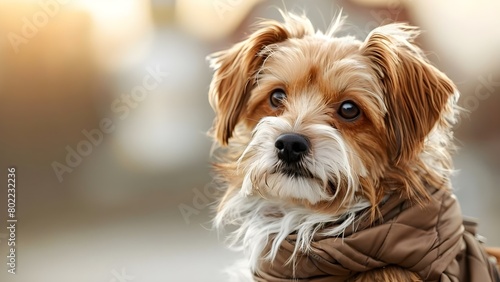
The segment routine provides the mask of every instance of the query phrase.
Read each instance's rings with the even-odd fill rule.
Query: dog
[[[414,41],[419,33],[418,28],[403,23],[395,23],[375,28],[362,42],[350,36],[336,37],[345,19],[338,15],[326,32],[315,31],[307,17],[282,12],[283,22],[269,20],[261,22],[248,38],[228,49],[209,56],[214,75],[209,90],[209,101],[216,115],[210,134],[214,138],[215,154],[214,170],[216,183],[225,192],[218,203],[214,224],[217,229],[234,226],[228,237],[229,246],[246,254],[232,269],[232,281],[466,281],[492,281],[497,270],[475,235],[475,230],[464,225],[457,201],[453,195],[450,178],[453,171],[451,155],[454,151],[452,126],[457,122],[459,93],[451,80],[429,62]]]

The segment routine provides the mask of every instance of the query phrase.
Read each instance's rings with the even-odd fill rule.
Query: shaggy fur
[[[262,257],[272,261],[285,237],[293,232],[297,233],[296,251],[307,251],[314,235],[341,236],[345,228],[352,223],[363,209],[372,221],[377,218],[379,205],[388,195],[396,193],[417,203],[423,203],[427,198],[426,185],[442,189],[450,189],[452,138],[451,126],[455,123],[457,92],[455,86],[444,74],[428,63],[421,51],[413,42],[419,30],[405,24],[391,24],[374,29],[363,42],[351,37],[334,37],[344,20],[339,16],[326,33],[315,32],[308,18],[284,13],[284,22],[266,21],[257,26],[257,30],[246,39],[227,50],[216,53],[209,58],[215,71],[209,92],[210,102],[216,114],[212,132],[215,141],[217,161],[214,165],[218,180],[225,193],[219,204],[214,223],[217,228],[232,225],[237,228],[229,234],[228,244],[236,250],[243,251],[246,258],[233,268],[233,281],[250,280],[258,259]],[[310,151],[296,167],[296,174],[285,173],[282,162],[277,158],[276,139],[284,133],[296,133],[306,137],[310,145]],[[364,273],[359,281],[387,281],[388,277],[399,277],[398,281],[417,281],[419,276],[397,267]],[[339,106],[349,100],[359,107],[361,115],[353,120],[347,120],[339,114]],[[278,108],[270,104],[270,95],[277,89],[283,91],[287,97]],[[263,248],[269,242],[273,242],[269,253],[263,253]],[[343,223],[334,229],[325,228],[328,223]],[[288,262],[293,267],[294,255]]]

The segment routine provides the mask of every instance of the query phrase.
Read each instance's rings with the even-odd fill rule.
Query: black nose
[[[292,133],[288,133],[279,136],[275,142],[275,146],[278,150],[278,158],[283,161],[287,163],[292,163],[297,162],[306,154],[309,149],[309,144],[308,140],[304,136],[297,134]]]

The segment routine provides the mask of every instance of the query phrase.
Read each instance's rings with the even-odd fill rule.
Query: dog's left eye
[[[357,105],[352,101],[344,101],[340,106],[338,110],[338,114],[343,118],[349,121],[351,121],[357,118],[361,113],[361,111]]]
[[[277,89],[273,91],[270,96],[270,103],[273,108],[277,108],[281,106],[283,102],[286,98],[286,96],[285,92],[281,89]]]

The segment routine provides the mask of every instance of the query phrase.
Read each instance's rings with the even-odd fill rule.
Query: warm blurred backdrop
[[[238,255],[226,250],[215,232],[210,230],[210,210],[207,204],[213,200],[210,184],[209,154],[211,142],[205,135],[210,126],[213,115],[207,100],[207,91],[211,76],[205,56],[214,51],[228,47],[248,34],[251,24],[259,18],[280,18],[277,8],[306,13],[319,29],[325,29],[341,8],[349,19],[345,32],[363,38],[375,26],[397,20],[421,26],[424,31],[419,43],[434,63],[454,80],[462,94],[461,105],[469,111],[456,130],[461,149],[455,158],[458,171],[454,182],[464,213],[479,218],[481,234],[487,237],[489,244],[500,245],[500,131],[500,2],[492,0],[471,1],[351,0],[328,1],[156,0],[0,0],[0,208],[0,252],[3,262],[7,261],[7,168],[13,166],[17,168],[17,275],[8,274],[5,262],[0,269],[0,281],[42,282],[181,281],[224,281],[222,270]]]

